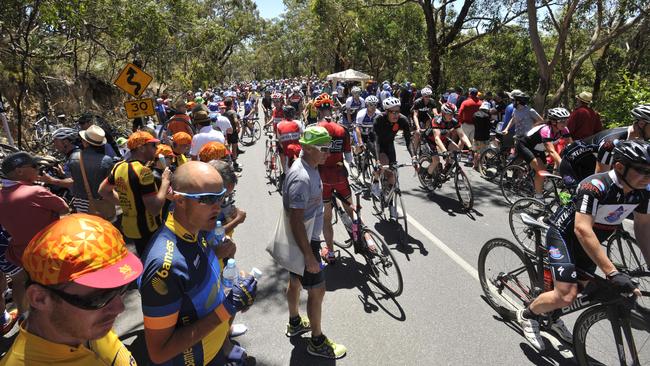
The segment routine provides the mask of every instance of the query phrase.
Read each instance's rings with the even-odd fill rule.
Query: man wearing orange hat
[[[143,268],[138,258],[127,250],[121,235],[111,223],[98,217],[85,214],[73,214],[53,223],[37,234],[26,248],[22,258],[28,277],[26,296],[30,307],[30,315],[21,325],[19,333],[7,355],[0,361],[0,366],[37,365],[135,365],[135,361],[130,353],[111,329],[117,316],[125,309],[122,296],[126,291],[129,283],[138,278]]]
[[[176,100],[175,107],[175,112],[173,116],[167,121],[167,135],[170,136],[175,134],[179,132],[185,132],[191,136],[194,134],[193,130],[191,126],[191,121],[190,117],[187,113],[186,105],[182,97]]]
[[[230,155],[229,151],[225,145],[219,142],[209,142],[204,145],[199,152],[199,160],[203,162],[208,162],[212,160],[221,160]]]
[[[161,223],[161,211],[166,199],[166,194],[170,185],[170,171],[167,167],[162,174],[162,179],[160,187],[156,185],[152,171],[145,165],[156,157],[156,145],[160,141],[145,131],[136,131],[129,137],[127,145],[131,153],[131,158],[127,161],[123,161],[115,165],[108,177],[101,184],[99,190],[100,195],[105,199],[110,200],[120,205],[123,212],[121,224],[124,236],[134,241],[138,254],[142,254],[149,240]]]
[[[178,132],[172,136],[172,148],[175,155],[175,161],[177,166],[181,165],[188,161],[187,156],[190,150],[192,141],[192,136],[184,132]]]

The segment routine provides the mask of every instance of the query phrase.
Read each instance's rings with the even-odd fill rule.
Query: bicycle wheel
[[[625,232],[617,231],[608,238],[606,246],[607,250],[607,255],[614,265],[620,270],[634,271],[646,268],[644,258],[635,239]]]
[[[370,268],[370,274],[377,284],[389,294],[394,297],[399,296],[403,290],[403,278],[398,264],[390,249],[381,236],[368,228],[363,231],[364,238],[368,234],[375,243],[376,251],[372,252],[365,250],[364,255],[367,263]]]
[[[250,126],[245,122],[244,121],[244,125],[242,127],[243,129],[240,140],[243,145],[246,146],[251,146],[254,141],[254,136]]]
[[[267,178],[271,178],[271,174],[273,170],[273,152],[270,147],[270,142],[268,139],[266,142],[266,150],[264,163],[265,165],[266,176]]]
[[[524,223],[520,215],[524,213],[539,221],[546,219],[552,214],[545,204],[538,199],[527,197],[526,198],[522,198],[513,203],[509,211],[509,223],[512,233],[516,240],[521,246],[523,250],[533,255],[535,254],[535,238],[533,229]],[[543,232],[541,236],[545,237],[545,232]]]
[[[360,176],[363,162],[363,158],[361,154],[355,154],[354,153],[353,158],[354,166],[347,164],[349,174],[355,181],[359,181]]]
[[[282,187],[281,165],[281,161],[280,157],[278,153],[273,153],[272,158],[272,166],[271,179],[273,183],[277,187],[278,191],[281,191]]]
[[[505,239],[497,238],[488,241],[482,248],[479,254],[478,265],[478,271],[481,287],[489,304],[506,320],[515,319],[515,312],[523,308],[533,300],[536,292],[535,287],[540,288],[539,281],[536,277],[534,266],[517,245]]]
[[[460,203],[466,211],[470,211],[473,206],[473,193],[472,188],[470,182],[468,178],[461,167],[457,165],[456,172],[454,181],[456,193]]]
[[[253,136],[254,142],[258,141],[261,137],[262,129],[262,127],[259,121],[255,121],[253,128]]]
[[[494,179],[498,176],[499,172],[499,154],[497,150],[493,148],[488,148],[481,153],[479,159],[479,169],[481,173],[485,179],[490,180]]]
[[[362,175],[363,183],[369,186],[372,182],[374,172],[375,162],[374,157],[369,152],[365,152],[361,160],[362,162]]]
[[[517,165],[510,165],[505,168],[501,175],[500,182],[500,186],[502,194],[506,201],[511,204],[520,198],[533,196],[533,185],[528,174],[528,170],[521,166]]]
[[[650,320],[634,312],[629,312],[629,318],[625,316],[621,318],[617,316],[613,321],[610,319],[608,306],[600,305],[586,309],[578,318],[574,328],[573,339],[575,354],[578,364],[582,366],[591,365],[650,365]],[[625,362],[621,361],[620,356],[625,357]],[[615,309],[612,315],[620,312]],[[619,349],[623,354],[619,355]]]
[[[408,233],[408,224],[407,215],[403,198],[401,192],[396,192],[393,198],[393,204],[395,206],[397,213],[397,221],[401,223],[402,227],[401,238],[403,243],[407,245],[409,236]],[[399,210],[396,209],[399,207]]]
[[[426,154],[419,157],[418,162],[419,170],[417,175],[420,183],[420,186],[428,192],[433,191],[433,184],[432,179],[428,176],[427,172],[431,163],[431,156]]]

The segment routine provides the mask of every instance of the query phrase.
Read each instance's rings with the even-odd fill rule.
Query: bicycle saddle
[[[529,215],[525,213],[521,213],[520,215],[522,219],[523,223],[530,227],[539,228],[537,229],[545,230],[549,229],[549,226],[541,222],[536,220],[532,217]]]

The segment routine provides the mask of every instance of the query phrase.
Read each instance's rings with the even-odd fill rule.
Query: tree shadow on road
[[[416,248],[422,256],[428,256],[429,252],[425,247],[423,242],[415,238],[409,234],[406,239],[407,243],[403,243],[403,239],[405,234],[400,222],[381,220],[374,224],[374,230],[383,237],[384,241],[395,250],[401,253],[406,257],[407,261],[410,261],[410,255],[414,253]],[[415,228],[409,228],[412,230]]]

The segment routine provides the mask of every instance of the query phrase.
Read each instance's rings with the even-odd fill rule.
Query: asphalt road
[[[394,223],[380,222],[372,214],[371,202],[365,201],[363,216],[366,223],[384,237],[395,254],[404,278],[404,290],[400,297],[390,298],[371,283],[363,273],[363,259],[343,250],[338,264],[326,268],[327,287],[323,315],[323,331],[332,339],[347,346],[348,356],[336,361],[316,358],[306,353],[306,338],[290,339],[284,336],[288,315],[285,294],[288,273],[275,265],[265,248],[273,232],[281,208],[281,198],[265,180],[263,161],[264,136],[258,143],[246,148],[240,160],[244,170],[236,194],[237,206],[247,211],[247,220],[233,233],[238,249],[236,256],[240,269],[259,268],[265,273],[260,281],[256,304],[247,312],[237,316],[235,321],[246,324],[250,331],[237,339],[257,361],[260,365],[574,365],[571,352],[551,336],[546,334],[547,350],[539,355],[524,339],[518,326],[501,320],[496,313],[483,299],[475,268],[481,246],[490,238],[503,237],[513,240],[507,221],[507,206],[496,185],[485,181],[477,173],[466,168],[475,192],[475,210],[468,214],[463,211],[457,201],[452,182],[448,182],[436,194],[428,195],[420,188],[411,168],[401,170],[400,179],[409,218],[409,245],[398,245],[397,228]],[[115,329],[141,365],[147,363],[139,294],[133,289],[125,298],[126,310],[118,319]],[[402,138],[396,141],[399,162],[410,162]],[[306,292],[302,292],[302,310],[305,315]],[[9,339],[4,339],[0,347],[7,349]],[[574,318],[569,318],[566,323],[571,329]]]

